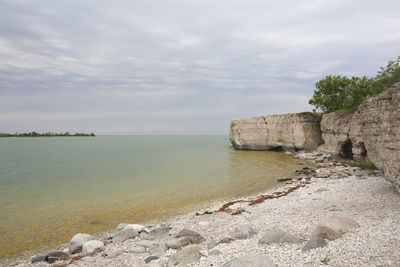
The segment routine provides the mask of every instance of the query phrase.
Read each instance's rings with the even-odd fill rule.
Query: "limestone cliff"
[[[264,150],[276,149],[293,150],[303,150],[316,149],[321,142],[320,123],[320,116],[310,113],[301,113],[297,114],[290,114],[274,115],[242,119],[232,120],[230,126],[230,140],[233,146],[237,149]]]
[[[385,175],[396,187],[400,193],[400,83],[398,83],[390,89],[374,97],[368,99],[362,103],[355,114],[353,115],[351,125],[360,126],[360,131],[356,128],[350,128],[350,138],[354,144],[363,144],[369,157],[376,167],[383,170]],[[359,149],[356,145],[352,149]],[[358,151],[353,152],[358,154]]]
[[[400,193],[400,87],[400,83],[397,83],[390,89],[374,97],[368,99],[362,103],[354,114],[350,114],[337,112],[326,114],[322,117],[321,126],[322,137],[324,144],[317,148],[322,151],[331,153],[356,160],[361,160],[367,156],[374,164],[378,168],[383,170],[385,175],[396,187]]]

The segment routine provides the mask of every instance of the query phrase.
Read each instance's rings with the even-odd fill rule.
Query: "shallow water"
[[[114,228],[119,222],[142,223],[152,221],[181,212],[186,207],[212,200],[231,198],[261,191],[276,185],[276,178],[292,176],[299,163],[289,155],[275,152],[259,151],[235,151],[225,136],[96,136],[98,137],[0,138],[0,259],[21,254],[22,252],[56,244],[67,241],[78,232],[96,233]]]

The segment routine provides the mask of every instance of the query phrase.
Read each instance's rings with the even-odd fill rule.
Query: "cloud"
[[[314,89],[314,83],[328,74],[353,75],[374,75],[380,66],[399,55],[400,21],[397,12],[400,8],[399,1],[305,1],[288,1],[274,2],[257,0],[249,2],[235,0],[205,1],[113,1],[112,5],[107,1],[58,1],[42,0],[34,1],[15,0],[2,2],[0,10],[0,111],[1,131],[10,132],[62,128],[67,130],[92,131],[97,133],[124,134],[179,133],[183,134],[210,133],[226,134],[230,118],[312,110],[307,103]]]

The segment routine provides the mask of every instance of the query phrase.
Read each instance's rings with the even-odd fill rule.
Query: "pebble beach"
[[[81,235],[73,238],[69,244],[61,245],[57,250],[45,255],[36,255],[30,259],[21,260],[12,266],[51,266],[55,267],[70,266],[150,266],[154,267],[179,266],[319,266],[400,266],[400,196],[392,184],[385,179],[380,170],[362,170],[331,158],[329,155],[315,152],[295,155],[301,159],[316,162],[316,168],[299,170],[296,179],[283,181],[281,187],[241,199],[212,203],[206,209],[191,212],[171,218],[153,225],[139,225],[134,222],[121,222],[114,231],[98,238],[88,235]]]

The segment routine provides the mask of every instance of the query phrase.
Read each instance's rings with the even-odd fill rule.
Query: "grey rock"
[[[323,247],[327,245],[327,242],[323,238],[316,236],[314,236],[309,239],[304,246],[303,245],[302,251],[306,251],[320,247]]]
[[[173,255],[172,254],[169,258],[167,267],[183,267],[188,265],[192,263],[198,262],[201,256],[200,253],[200,246],[196,245],[190,245],[185,247],[181,250]]]
[[[48,259],[48,255],[39,255],[34,257],[31,259],[32,264],[33,263],[44,261],[47,261]]]
[[[215,255],[219,255],[223,253],[219,250],[215,249],[211,251],[207,254],[212,256]]]
[[[169,234],[169,230],[170,230],[169,226],[161,226],[163,227],[156,228],[148,232],[147,236],[143,236],[142,238],[144,239],[151,240],[161,239],[167,237]]]
[[[253,228],[249,225],[240,225],[235,228],[233,233],[232,236],[233,238],[240,239],[246,239],[250,238],[256,234],[256,233]]]
[[[124,229],[120,231],[116,234],[114,236],[112,240],[113,243],[115,244],[119,244],[129,239],[132,239],[138,236],[138,232],[136,230],[129,228],[124,228]]]
[[[82,253],[86,254],[90,254],[95,252],[99,252],[104,250],[104,244],[102,241],[96,240],[92,240],[85,242],[82,247]]]
[[[156,256],[150,256],[146,258],[145,261],[146,264],[158,259],[160,258]]]
[[[342,217],[336,216],[330,216],[321,221],[311,236],[315,236],[331,240],[337,239],[352,228],[357,227],[359,227],[359,224],[353,220],[349,218]]]
[[[157,244],[157,242],[148,240],[142,240],[136,243],[138,244],[136,245],[141,246],[147,248],[148,248]]]
[[[119,248],[113,248],[108,252],[106,257],[109,258],[115,258],[123,254],[124,252]]]
[[[63,260],[67,260],[71,257],[70,256],[68,253],[61,251],[53,251],[47,255],[48,257],[47,261],[50,263],[54,263],[54,262]]]
[[[79,233],[75,235],[74,235],[70,241],[69,246],[69,253],[73,254],[76,253],[81,252],[83,244],[88,241],[91,240],[95,239],[94,238],[92,235]]]
[[[183,237],[187,237],[189,238],[191,243],[194,244],[198,244],[206,240],[205,239],[205,238],[201,236],[201,235],[194,231],[187,229],[183,229],[175,236],[176,238]]]
[[[145,247],[141,246],[137,246],[133,247],[128,251],[135,254],[139,254],[146,253],[147,251],[147,249]]]
[[[144,230],[145,227],[143,225],[135,224],[120,223],[117,227],[116,230],[119,231],[129,228],[133,229],[139,232],[139,233]]]
[[[259,244],[263,244],[282,243],[300,243],[302,242],[299,238],[280,229],[268,229],[264,234],[259,241]]]
[[[149,252],[151,255],[162,256],[163,256],[168,249],[167,245],[165,243],[162,243],[158,244],[149,248]]]
[[[223,265],[223,267],[275,267],[275,265],[269,258],[256,254],[251,254],[249,255],[241,256],[231,260]]]
[[[170,248],[175,249],[179,249],[190,244],[191,243],[190,239],[186,236],[182,237],[180,237],[173,240],[167,242],[167,246]]]
[[[212,242],[207,245],[207,249],[209,250],[217,246],[218,244],[216,242]]]

